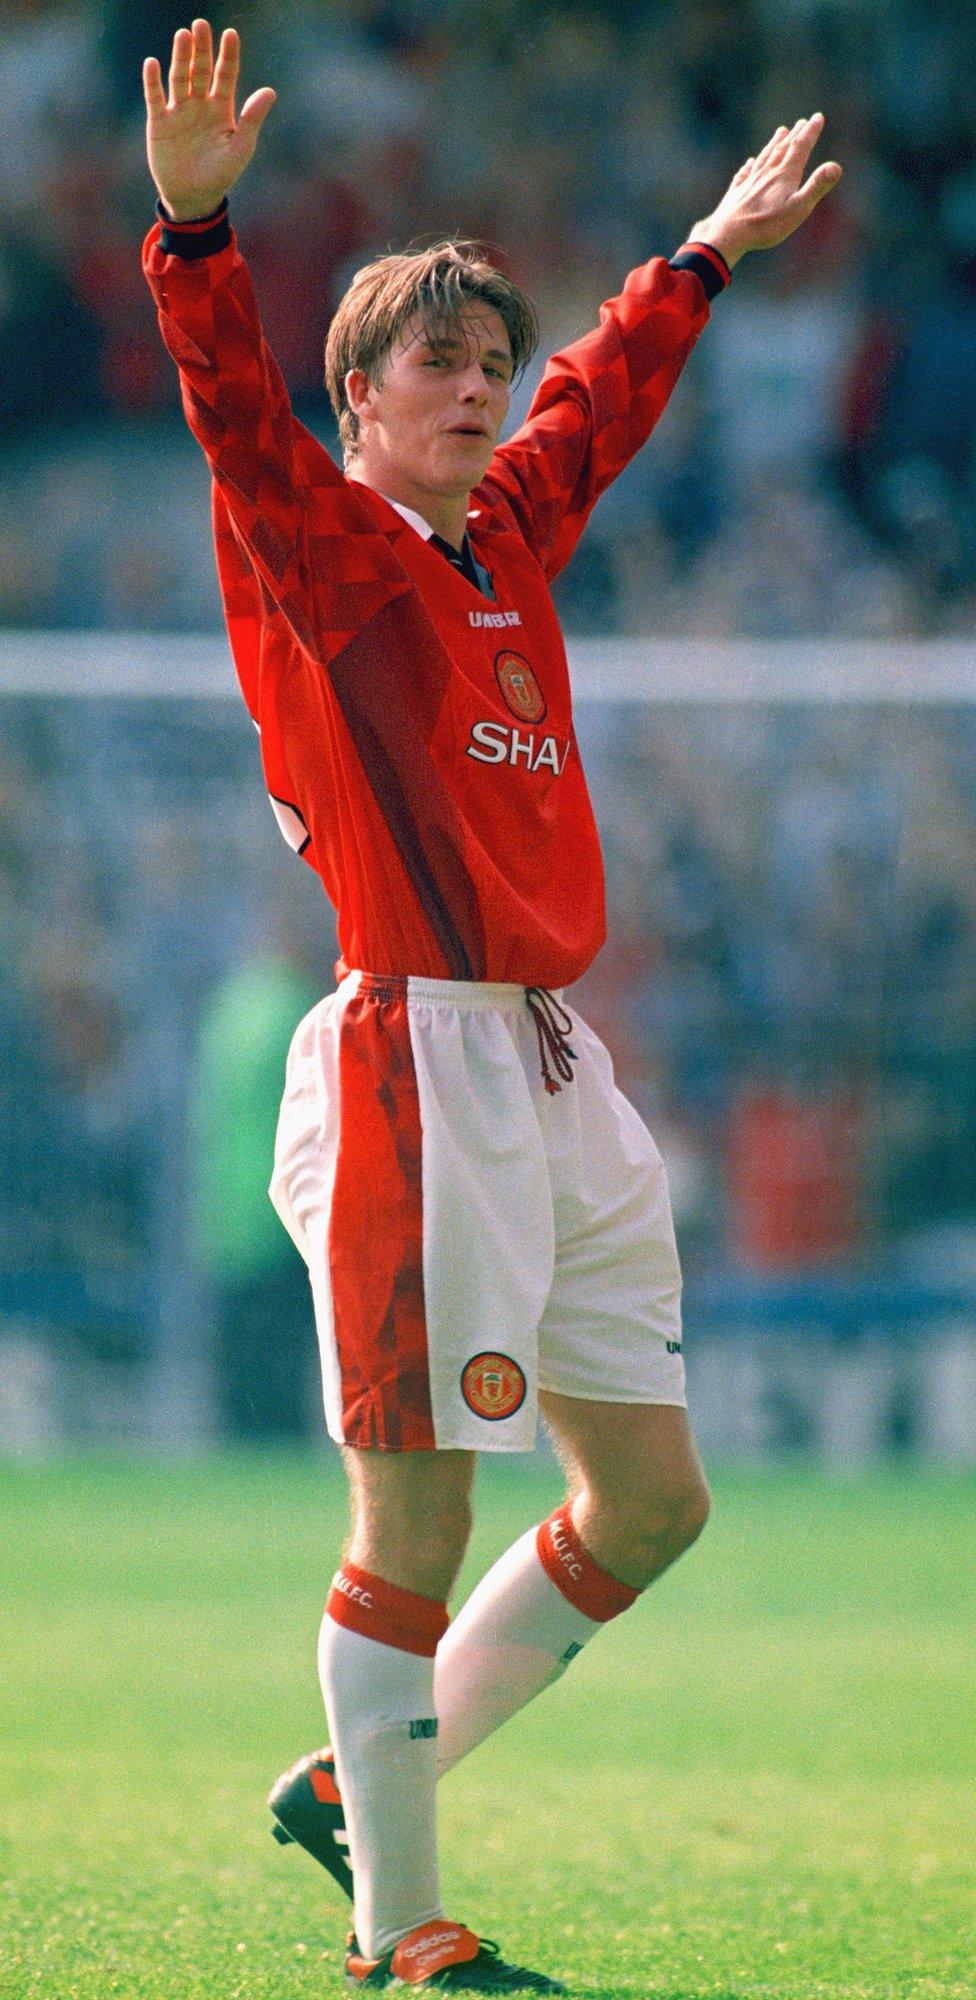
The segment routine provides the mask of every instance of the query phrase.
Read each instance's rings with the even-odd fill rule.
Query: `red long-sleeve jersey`
[[[700,245],[642,266],[601,310],[599,327],[550,360],[524,426],[495,452],[467,523],[475,556],[491,576],[494,598],[485,597],[381,495],[344,477],[320,443],[292,416],[284,383],[263,338],[250,278],[225,216],[205,225],[153,227],[143,259],[167,346],[179,368],[185,414],[211,465],[217,562],[231,647],[247,708],[258,727],[266,782],[285,838],[316,869],[336,912],[344,965],[376,972],[560,987],[583,973],[605,936],[603,871],[596,829],[573,726],[568,668],[548,585],[568,561],[596,499],[648,436],[728,274],[715,253]]]

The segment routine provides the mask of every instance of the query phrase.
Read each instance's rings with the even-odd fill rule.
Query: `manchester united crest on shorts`
[[[523,1371],[513,1359],[498,1351],[485,1351],[474,1356],[467,1364],[461,1376],[461,1390],[466,1404],[478,1416],[488,1421],[494,1421],[509,1417],[520,1408],[525,1398],[527,1385]]]
[[[539,722],[546,716],[546,703],[532,669],[523,657],[514,652],[502,651],[495,656],[494,669],[501,693],[510,712],[522,721]]]

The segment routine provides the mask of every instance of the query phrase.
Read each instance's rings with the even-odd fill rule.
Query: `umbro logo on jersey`
[[[475,628],[499,629],[521,625],[520,615],[517,611],[497,612],[479,611],[468,612],[469,622]]]
[[[557,737],[530,730],[525,731],[496,722],[486,720],[476,722],[471,728],[471,739],[466,747],[466,754],[473,759],[490,764],[507,764],[514,766],[522,762],[530,772],[548,769],[560,776],[571,748],[569,738],[561,748]]]

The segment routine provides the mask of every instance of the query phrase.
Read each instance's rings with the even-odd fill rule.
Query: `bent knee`
[[[663,1545],[672,1555],[679,1553],[695,1541],[705,1527],[710,1507],[710,1495],[703,1481],[696,1480],[688,1485],[655,1491],[646,1496],[640,1516],[640,1528],[650,1542]]]
[[[678,1558],[695,1542],[705,1527],[710,1509],[710,1494],[703,1480],[676,1488],[656,1489],[642,1496],[629,1512],[624,1532],[631,1566],[649,1579]]]
[[[711,1509],[711,1494],[704,1481],[698,1481],[691,1490],[683,1495],[675,1509],[673,1518],[675,1535],[682,1549],[690,1546],[701,1534],[707,1522]]]

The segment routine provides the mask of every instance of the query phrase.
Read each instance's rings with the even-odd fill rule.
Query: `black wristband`
[[[209,216],[188,221],[177,221],[167,211],[161,200],[157,201],[156,210],[160,223],[160,246],[164,253],[175,255],[187,261],[194,261],[209,256],[226,247],[231,241],[227,196]]]
[[[710,302],[731,282],[731,269],[722,255],[712,246],[696,240],[682,245],[669,262],[671,268],[676,270],[691,269],[700,278]]]

